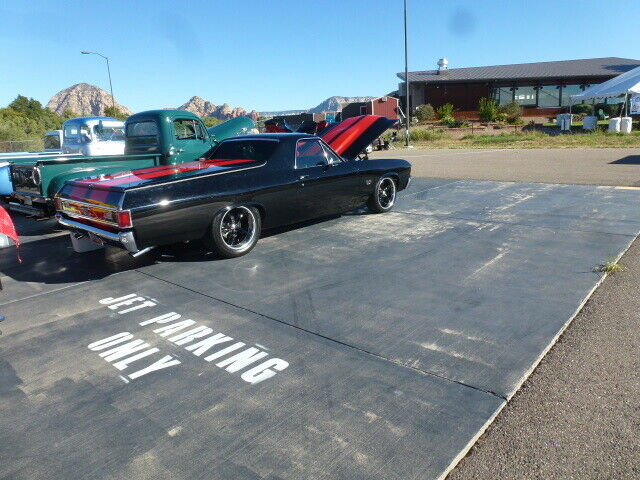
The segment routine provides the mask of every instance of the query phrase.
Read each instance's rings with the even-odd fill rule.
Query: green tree
[[[203,119],[206,127],[209,128],[218,125],[224,121],[213,117],[207,117]]]
[[[115,118],[119,120],[123,121],[127,119],[129,115],[120,110],[118,107],[112,106],[107,106],[109,107],[105,107],[104,112],[105,116],[107,116]]]

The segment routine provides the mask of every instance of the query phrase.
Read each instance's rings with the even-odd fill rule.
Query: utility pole
[[[115,102],[113,93],[112,84],[110,73],[109,58],[106,56],[96,52],[82,51],[81,54],[95,54],[100,56],[104,59],[106,60],[109,82],[110,86],[110,90],[112,101],[112,106],[115,111]]]
[[[404,42],[405,64],[405,94],[406,98],[405,105],[405,146],[410,146],[410,96],[409,90],[410,86],[408,70],[408,47],[407,24],[407,0],[404,0]]]

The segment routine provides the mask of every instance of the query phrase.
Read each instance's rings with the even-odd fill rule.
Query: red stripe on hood
[[[208,169],[214,167],[224,167],[237,164],[253,162],[256,160],[248,159],[213,159],[207,160],[175,165],[142,169],[101,177],[82,180],[77,183],[92,183],[102,187],[110,187],[150,179],[200,170]]]
[[[352,117],[358,119],[345,127],[347,128],[340,128],[341,131],[330,140],[325,139],[330,146],[339,154],[341,155],[364,133],[382,117],[372,115]]]

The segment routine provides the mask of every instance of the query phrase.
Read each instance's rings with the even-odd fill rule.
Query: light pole
[[[115,101],[114,99],[112,85],[110,73],[109,61],[108,57],[97,52],[81,51],[81,54],[94,54],[98,55],[104,59],[106,60],[110,86],[110,90],[112,99],[112,106],[115,111]]]
[[[405,64],[405,93],[406,97],[405,106],[405,146],[409,147],[410,137],[410,102],[410,98],[409,89],[410,85],[408,73],[408,49],[407,26],[407,0],[404,0],[404,42]]]

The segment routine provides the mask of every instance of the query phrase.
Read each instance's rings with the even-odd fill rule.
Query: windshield
[[[94,133],[98,141],[124,141],[124,128],[120,126],[114,127],[96,125],[94,128]]]

